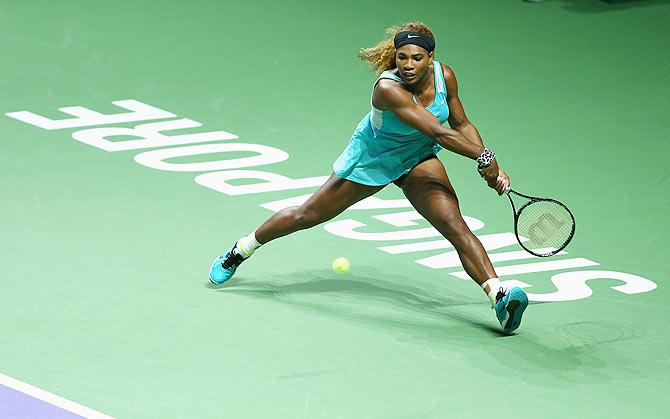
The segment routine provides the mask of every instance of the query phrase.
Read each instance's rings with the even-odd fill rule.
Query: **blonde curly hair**
[[[398,32],[405,31],[412,31],[421,33],[430,36],[434,41],[434,36],[431,30],[422,22],[409,22],[399,26],[392,26],[386,29],[385,33],[391,37],[383,40],[373,47],[361,49],[357,56],[368,65],[375,73],[378,77],[384,71],[396,68],[395,57],[395,49],[393,39]]]

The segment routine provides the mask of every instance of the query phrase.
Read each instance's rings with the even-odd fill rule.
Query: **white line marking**
[[[499,277],[510,275],[512,275],[548,271],[575,268],[580,267],[595,266],[599,265],[599,263],[583,258],[572,258],[566,259],[543,262],[537,262],[525,264],[513,265],[494,268]],[[469,277],[465,271],[461,271],[451,273],[449,274],[462,279],[469,279]]]
[[[43,390],[0,373],[0,384],[10,388],[68,411],[75,414],[91,419],[113,419],[112,417],[101,413]]]

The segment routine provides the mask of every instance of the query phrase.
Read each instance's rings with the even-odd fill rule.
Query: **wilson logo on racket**
[[[539,244],[544,244],[552,235],[556,234],[558,230],[568,222],[565,219],[561,220],[552,214],[548,213],[542,215],[537,221],[529,225],[528,230],[529,238],[530,240]]]

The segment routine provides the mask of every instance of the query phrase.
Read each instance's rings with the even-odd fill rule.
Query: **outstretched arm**
[[[483,142],[479,133],[475,126],[469,120],[466,115],[462,104],[458,95],[458,84],[454,73],[448,66],[442,65],[445,83],[447,91],[447,102],[449,109],[449,115],[448,122],[451,127],[459,131],[471,141],[483,146]]]
[[[460,132],[471,141],[483,146],[483,142],[477,129],[466,116],[463,106],[458,95],[458,84],[454,72],[447,66],[442,63],[442,67],[447,93],[447,101],[449,109],[449,117],[448,122],[450,126]],[[510,183],[509,178],[505,172],[499,167],[497,175],[492,169],[490,173],[482,173],[482,177],[486,178],[488,185],[497,190],[500,196],[504,190],[509,188]],[[495,175],[495,183],[491,181]]]
[[[484,147],[478,135],[479,143],[475,142],[470,139],[459,130],[443,126],[435,116],[423,107],[413,101],[410,93],[394,81],[382,79],[376,85],[373,95],[373,104],[376,108],[393,111],[400,120],[432,139],[441,146],[451,151],[475,160],[484,152]],[[499,168],[495,158],[492,163],[481,172],[489,186],[497,190],[500,195],[506,186],[499,178]]]
[[[376,85],[373,95],[373,103],[376,108],[393,111],[401,121],[423,133],[441,146],[449,150],[472,159],[477,159],[484,150],[484,146],[471,141],[459,131],[442,125],[435,116],[423,107],[413,102],[410,93],[393,81],[383,79]]]

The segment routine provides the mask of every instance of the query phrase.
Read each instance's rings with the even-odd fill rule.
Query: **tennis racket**
[[[575,219],[570,210],[562,203],[554,199],[535,197],[522,194],[510,189],[506,193],[511,204],[514,215],[514,225],[516,238],[523,249],[533,255],[541,257],[553,256],[565,248],[573,238],[575,231]]]

